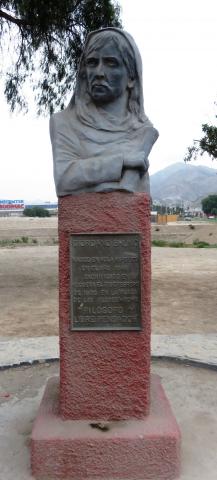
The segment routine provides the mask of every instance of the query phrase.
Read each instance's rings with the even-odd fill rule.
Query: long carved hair
[[[71,100],[69,107],[74,105],[76,101],[76,96],[81,100],[87,98],[87,87],[85,63],[86,58],[90,53],[92,49],[97,49],[107,44],[112,41],[115,47],[118,51],[122,59],[127,71],[130,80],[132,80],[133,87],[128,89],[128,111],[135,115],[140,121],[144,121],[145,113],[144,115],[143,99],[142,76],[142,64],[140,54],[136,45],[132,37],[128,33],[116,28],[111,27],[99,30],[90,33],[87,37],[82,55],[80,61],[76,84],[75,91]]]

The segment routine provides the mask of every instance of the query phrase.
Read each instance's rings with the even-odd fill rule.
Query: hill
[[[151,192],[152,200],[162,203],[174,204],[179,204],[185,202],[189,203],[195,206],[199,206],[202,198],[210,194],[217,193],[217,169],[201,166],[196,166],[179,162],[167,167],[164,169],[150,176]]]

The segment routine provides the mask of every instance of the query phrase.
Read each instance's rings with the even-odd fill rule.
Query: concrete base
[[[31,450],[32,474],[38,479],[102,480],[171,480],[177,478],[180,472],[180,432],[162,387],[158,376],[153,376],[151,384],[151,408],[150,415],[140,420],[131,420],[111,422],[101,422],[97,418],[95,422],[84,420],[62,420],[58,414],[59,406],[59,379],[56,377],[49,380],[33,429],[31,443]]]

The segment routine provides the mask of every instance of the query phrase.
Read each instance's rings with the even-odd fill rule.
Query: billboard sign
[[[1,200],[0,198],[0,210],[23,210],[24,208],[24,200]]]

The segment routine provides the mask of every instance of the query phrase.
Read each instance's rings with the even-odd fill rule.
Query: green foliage
[[[186,162],[197,159],[198,155],[202,156],[205,152],[206,153],[213,159],[211,160],[217,159],[217,126],[214,125],[204,124],[202,126],[202,131],[204,135],[200,140],[196,140],[194,141],[192,146],[188,148],[184,161]]]
[[[197,248],[205,248],[210,246],[210,244],[208,242],[199,240],[200,239],[197,239],[193,240],[193,245]]]
[[[180,248],[184,248],[188,246],[185,243],[181,242],[174,242],[176,241],[169,242],[164,240],[160,240],[161,239],[157,240],[153,240],[152,243],[153,246],[164,247]]]
[[[23,237],[12,239],[6,239],[0,240],[0,247],[7,248],[12,248],[22,246],[26,246],[36,245],[38,244],[38,240],[35,238],[30,238],[25,236],[21,236]]]
[[[152,241],[152,245],[155,246],[163,247],[167,246],[167,242],[163,240],[157,239]]]
[[[202,202],[202,208],[204,213],[208,215],[217,215],[217,194],[215,195],[208,195],[210,196],[203,198],[201,204]]]
[[[28,243],[29,241],[29,237],[25,236],[23,236],[22,235],[21,240],[23,243]]]
[[[213,244],[211,245],[207,242],[199,240],[200,239],[195,239],[193,242],[193,244],[189,244],[182,242],[176,242],[174,241],[170,242],[162,240],[153,240],[152,242],[152,246],[164,247],[181,248],[192,248],[190,247],[199,248],[217,248],[217,244]]]
[[[37,206],[33,207],[26,207],[23,212],[24,217],[25,216],[32,217],[50,217],[50,213],[47,209]]]
[[[24,89],[26,80],[30,78],[35,94],[35,98],[38,109],[38,113],[53,112],[56,107],[64,109],[64,98],[67,92],[71,91],[75,77],[84,40],[88,32],[102,27],[111,26],[121,27],[119,16],[121,11],[119,5],[111,0],[0,0],[0,36],[1,46],[6,57],[6,44],[9,53],[13,53],[13,59],[9,71],[5,72],[5,95],[12,111],[17,107],[27,111],[28,107]]]
[[[186,244],[183,242],[179,242],[171,241],[173,242],[168,242],[168,246],[170,247],[177,248],[182,248],[186,247]]]

